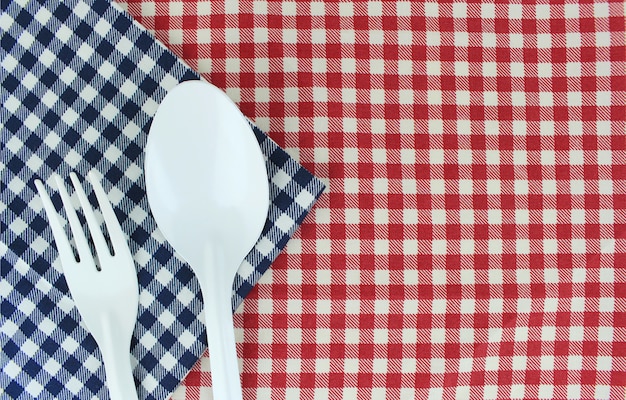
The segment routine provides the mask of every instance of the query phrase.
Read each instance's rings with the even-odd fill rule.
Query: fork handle
[[[121,341],[113,337],[112,333],[102,340],[106,343],[98,344],[101,351],[104,363],[106,376],[106,380],[111,400],[137,400],[138,396],[133,376],[130,360],[130,341],[124,346],[120,344],[127,342],[123,340]]]

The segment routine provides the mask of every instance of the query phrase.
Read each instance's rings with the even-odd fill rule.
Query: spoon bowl
[[[269,205],[269,190],[264,158],[248,121],[224,92],[209,83],[201,81],[187,81],[178,85],[167,94],[159,106],[150,128],[145,155],[145,174],[148,202],[158,226],[167,240],[181,257],[187,261],[199,280],[205,307],[207,335],[210,353],[214,399],[241,399],[241,391],[232,317],[232,285],[237,271],[243,260],[258,240],[266,221]]]

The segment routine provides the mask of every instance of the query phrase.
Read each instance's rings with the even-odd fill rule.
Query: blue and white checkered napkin
[[[140,399],[166,399],[205,350],[204,326],[198,319],[202,309],[198,284],[190,268],[175,255],[158,231],[149,211],[142,174],[143,150],[152,117],[165,93],[181,81],[200,78],[117,6],[105,0],[4,2],[0,21],[1,47],[0,168],[0,253],[2,306],[0,394],[13,398],[108,398],[98,347],[83,327],[64,280],[51,233],[33,184],[35,178],[46,180],[55,172],[66,178],[72,169],[83,175],[93,168],[104,174],[103,182],[129,240],[136,261],[140,286],[140,309],[132,349]],[[273,200],[263,237],[244,262],[236,279],[232,306],[237,307],[285,245],[325,187],[262,132],[254,130],[265,155]]]

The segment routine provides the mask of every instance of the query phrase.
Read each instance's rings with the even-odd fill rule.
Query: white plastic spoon
[[[263,156],[250,125],[237,107],[221,90],[203,81],[187,81],[178,85],[167,94],[158,108],[150,129],[145,153],[145,173],[148,202],[158,226],[169,243],[190,265],[200,282],[206,313],[206,325],[211,365],[213,396],[216,400],[241,399],[242,395],[235,343],[231,304],[232,286],[236,271],[261,234],[268,213],[269,201],[268,179]]]

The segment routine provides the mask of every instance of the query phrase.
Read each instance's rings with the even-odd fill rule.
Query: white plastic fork
[[[96,252],[97,264],[62,179],[57,174],[54,177],[71,229],[77,252],[76,257],[53,204],[41,180],[36,180],[35,184],[43,203],[55,240],[64,274],[71,294],[86,326],[96,341],[103,357],[107,384],[111,400],[131,400],[138,399],[130,362],[130,344],[137,317],[139,300],[137,275],[134,262],[123,232],[97,176],[93,171],[88,174],[88,179],[93,186],[112,246],[112,253],[109,247],[85,193],[75,173],[71,173],[70,177],[81,206]]]

